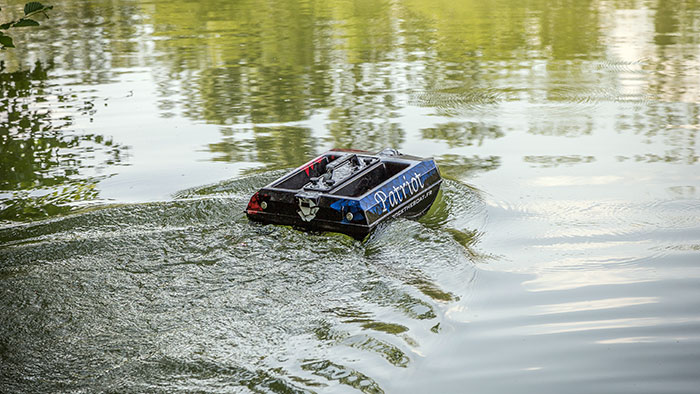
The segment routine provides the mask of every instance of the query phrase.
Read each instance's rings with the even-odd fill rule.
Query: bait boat
[[[335,149],[321,155],[264,187],[254,194],[247,205],[246,212],[249,219],[257,222],[286,225],[306,230],[344,233],[358,239],[362,239],[383,222],[394,217],[416,218],[427,212],[437,195],[442,181],[438,167],[433,158],[423,158],[402,154],[393,149],[385,149],[375,154],[364,151]]]

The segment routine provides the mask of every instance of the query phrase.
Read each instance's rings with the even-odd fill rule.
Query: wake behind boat
[[[418,218],[427,211],[435,199],[442,181],[438,167],[433,159],[404,155],[393,149],[386,149],[376,154],[364,151],[335,149],[321,155],[264,187],[252,196],[245,211],[250,220],[266,223],[289,225],[306,230],[340,232],[362,240],[383,221],[396,217]]]

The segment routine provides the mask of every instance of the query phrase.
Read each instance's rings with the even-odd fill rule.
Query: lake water
[[[700,374],[700,3],[694,0],[302,1],[56,0],[40,27],[10,30],[17,46],[0,54],[0,392],[139,392],[698,393]],[[284,227],[249,223],[242,211],[253,192],[287,171],[332,147],[376,150],[392,146],[407,154],[435,157],[445,180],[432,210],[419,221],[396,220],[362,242],[337,234],[308,234]],[[0,12],[1,21],[20,11],[24,2],[13,0]]]

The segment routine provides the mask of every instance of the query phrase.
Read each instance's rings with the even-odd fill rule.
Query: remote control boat
[[[249,219],[265,223],[289,225],[306,230],[340,232],[361,240],[381,223],[393,217],[417,218],[428,210],[437,196],[442,180],[437,166],[433,158],[422,158],[401,154],[393,149],[386,149],[376,154],[354,150],[332,150],[325,153],[259,190],[250,199],[246,212]]]

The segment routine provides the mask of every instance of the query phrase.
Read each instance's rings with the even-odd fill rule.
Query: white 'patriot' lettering
[[[374,197],[375,202],[382,205],[382,211],[387,212],[402,202],[409,196],[414,194],[424,187],[424,184],[419,174],[414,174],[408,181],[404,175],[403,179],[404,181],[402,184],[395,186],[387,193],[382,190],[375,192]]]
[[[374,196],[375,202],[377,203],[381,203],[383,212],[386,212],[387,210],[385,203],[387,197],[385,193],[381,191],[377,191]]]

